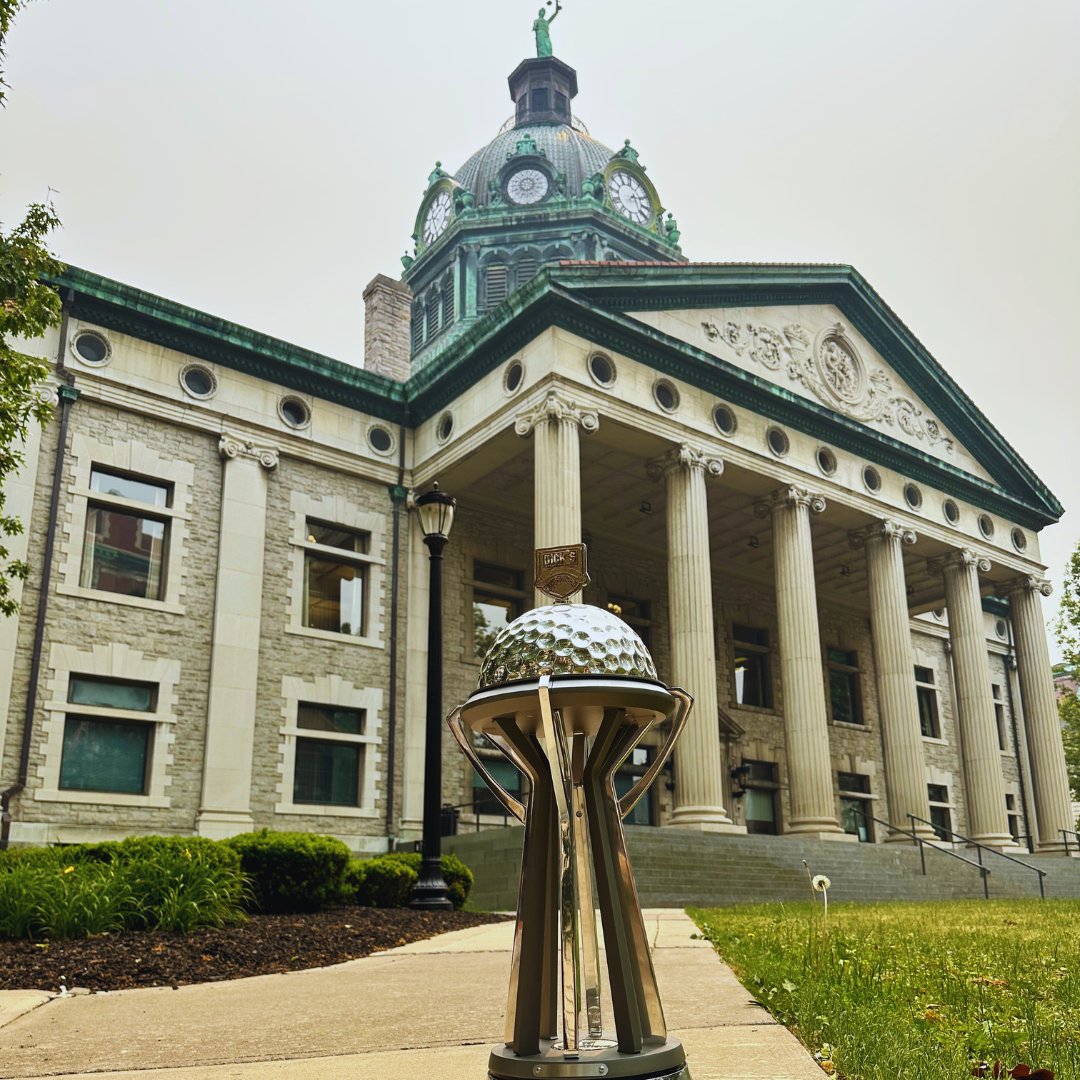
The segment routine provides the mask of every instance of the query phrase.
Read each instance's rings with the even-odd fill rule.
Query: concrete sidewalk
[[[488,1048],[501,1041],[513,926],[510,922],[455,932],[334,967],[184,987],[131,990],[60,998],[33,992],[0,992],[0,1076],[5,1080],[49,1076],[101,1080],[408,1080],[432,1075],[442,1080],[485,1080]],[[693,1080],[819,1080],[824,1074],[797,1040],[752,999],[706,942],[690,938],[696,928],[680,910],[653,910],[645,913],[654,946],[654,960],[669,1028],[686,1046]]]

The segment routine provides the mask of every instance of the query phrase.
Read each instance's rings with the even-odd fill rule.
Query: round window
[[[653,391],[654,399],[661,409],[667,412],[674,412],[679,407],[679,393],[673,384],[666,380],[659,380],[654,384]]]
[[[87,365],[101,366],[109,362],[111,354],[111,347],[105,336],[93,331],[80,331],[73,339],[72,346],[78,357]]]
[[[713,420],[716,427],[723,435],[730,436],[735,433],[737,426],[737,421],[734,413],[732,409],[726,405],[722,404],[718,404],[713,411]]]
[[[524,368],[520,361],[515,360],[508,365],[505,371],[503,380],[504,390],[509,394],[515,393],[520,387],[523,381],[524,373]]]
[[[986,514],[979,515],[978,524],[980,533],[987,539],[992,538],[995,532],[995,527],[992,519]]]
[[[182,387],[187,394],[195,398],[204,399],[213,395],[217,387],[215,375],[207,368],[197,364],[191,364],[183,368],[180,374],[180,382]]]
[[[952,524],[957,524],[960,518],[960,512],[957,503],[951,499],[946,499],[943,504],[943,513],[948,522]]]
[[[436,437],[440,442],[444,442],[448,440],[453,432],[454,424],[452,413],[446,412],[439,419],[436,426]]]
[[[297,429],[307,427],[311,418],[310,409],[304,401],[296,397],[285,397],[279,403],[279,414],[286,424]]]
[[[995,621],[995,632],[998,637],[1004,640],[1007,636],[1007,626],[1004,620],[999,619]]]
[[[909,507],[917,510],[922,506],[923,498],[921,491],[916,485],[909,483],[904,486],[904,498]]]
[[[788,453],[790,446],[790,442],[788,436],[782,429],[776,427],[772,427],[768,429],[766,436],[767,445],[774,455],[780,457],[784,456]]]
[[[816,459],[819,470],[826,476],[830,476],[834,475],[837,469],[837,460],[835,455],[832,450],[827,447],[819,447],[816,455]]]
[[[1022,552],[1026,550],[1027,544],[1026,534],[1019,527],[1014,527],[1011,532],[1011,540],[1014,547],[1017,551]]]
[[[602,386],[611,386],[616,380],[616,370],[611,360],[605,355],[601,353],[593,353],[586,362],[590,376],[595,382]]]
[[[379,426],[372,426],[368,432],[368,442],[370,446],[376,453],[383,454],[387,454],[392,451],[394,444],[393,436],[386,428]]]
[[[938,608],[933,610],[933,615],[936,620],[940,621],[944,621],[946,616],[945,608]]]
[[[881,478],[877,469],[872,466],[868,465],[864,467],[862,475],[864,484],[867,489],[872,492],[876,492],[880,491],[881,485]]]

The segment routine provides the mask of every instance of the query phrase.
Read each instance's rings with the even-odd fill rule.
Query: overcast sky
[[[1080,293],[1080,5],[1074,0],[587,0],[568,0],[552,31],[556,54],[580,72],[575,110],[598,139],[616,148],[629,136],[682,229],[684,251],[693,260],[838,261],[856,266],[1071,511],[1041,538],[1055,586],[1080,527],[1076,303]],[[0,220],[10,224],[51,186],[64,225],[54,247],[62,259],[352,363],[362,357],[362,289],[376,272],[398,276],[427,176],[437,158],[453,171],[512,113],[505,76],[532,51],[537,0],[418,0],[386,4],[357,0],[37,0],[18,16],[8,42],[9,107],[0,116]]]

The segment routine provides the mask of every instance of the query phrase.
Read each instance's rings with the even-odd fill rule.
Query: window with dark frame
[[[638,599],[624,595],[609,593],[606,608],[627,623],[638,635],[647,648],[651,651],[652,645],[652,634],[651,607],[649,601]]]
[[[828,673],[830,709],[833,722],[838,722],[861,725],[865,723],[862,708],[857,652],[835,648],[826,648],[826,656]]]
[[[914,671],[921,733],[923,737],[941,739],[940,720],[938,706],[938,698],[933,669],[916,665]]]
[[[365,735],[366,715],[365,710],[306,703],[299,703],[297,710],[296,726],[314,735],[296,738],[293,796],[293,803],[356,807],[362,805],[362,781],[365,747],[356,737]]]
[[[614,779],[616,795],[622,799],[644,775],[653,759],[655,748],[648,746],[637,746],[616,772]],[[623,819],[626,824],[637,825],[656,825],[655,806],[655,785],[639,801],[628,816]]]
[[[872,805],[871,800],[870,777],[862,774],[838,772],[838,781],[841,826],[845,833],[856,836],[860,842],[873,842],[872,824],[869,817]]]
[[[525,604],[524,571],[474,560],[472,581],[473,643],[474,654],[479,660],[484,657],[500,631],[523,613]]]
[[[157,688],[155,684],[101,678],[94,676],[71,675],[68,686],[68,703],[75,707],[65,717],[59,784],[61,790],[97,792],[130,795],[147,795],[154,741]],[[145,720],[122,714],[145,713]]]
[[[1005,797],[1008,829],[1011,836],[1016,843],[1020,843],[1020,812],[1017,806],[1016,796],[1011,793],[1006,793]]]
[[[995,718],[999,747],[1000,751],[1005,752],[1009,749],[1008,733],[1007,735],[1005,709],[1003,697],[1003,689],[1001,685],[994,683],[991,687],[993,699]]]
[[[744,760],[743,764],[750,767],[742,784],[744,791],[744,820],[748,834],[778,834],[779,827],[778,792],[779,788],[777,763],[753,760]]]
[[[928,784],[927,789],[930,808],[930,821],[938,839],[947,842],[952,842],[951,827],[951,809],[949,805],[949,793],[946,785]]]
[[[307,518],[305,535],[307,544],[319,547],[304,549],[304,585],[303,626],[313,629],[359,637],[366,636],[369,568],[366,558],[370,549],[370,533],[327,523]]]
[[[763,708],[773,708],[773,701],[768,630],[741,624],[733,624],[732,630],[733,646],[733,680],[735,704]]]
[[[172,485],[136,477],[93,466],[90,479],[91,495],[87,503],[83,555],[80,581],[81,587],[152,600],[163,599],[165,586],[165,564],[169,526],[168,519],[154,516],[150,508],[167,508],[171,503]],[[129,503],[146,505],[148,513]]]

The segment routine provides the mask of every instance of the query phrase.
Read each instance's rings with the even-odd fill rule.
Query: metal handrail
[[[481,799],[474,799],[468,802],[457,804],[442,803],[442,808],[470,812],[473,818],[476,832],[482,831],[481,817],[490,818],[502,818],[501,826],[490,822],[487,825],[492,828],[507,827],[516,822],[506,811],[500,808],[490,813],[480,808],[483,804]],[[490,806],[496,806],[495,800],[491,799]]]
[[[876,817],[854,807],[851,811],[912,839],[919,848],[921,867],[923,877],[927,875],[925,859],[924,847],[928,847],[946,854],[979,870],[984,891],[984,897],[989,899],[988,886],[988,877],[991,871],[981,863],[960,854],[950,848],[944,847],[927,840],[913,829],[905,830],[888,821]]]
[[[980,843],[955,831],[910,813],[906,815],[911,822],[918,821],[928,825],[937,832],[946,832],[952,837],[976,848],[978,852],[978,858],[981,865],[983,850],[1022,866],[1038,874],[1038,878],[1041,898],[1045,900],[1045,892],[1044,879],[1047,875],[1047,871],[994,848]]]
[[[1080,854],[1080,833],[1073,830],[1059,829],[1059,834],[1063,836],[1065,848],[1065,855],[1069,856],[1069,845],[1068,836],[1071,835],[1077,839],[1077,849]]]

